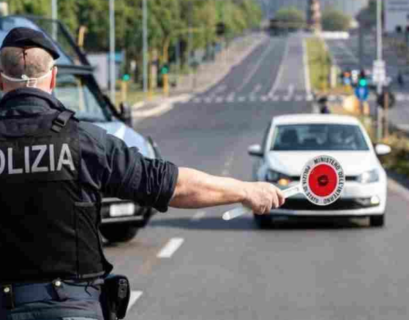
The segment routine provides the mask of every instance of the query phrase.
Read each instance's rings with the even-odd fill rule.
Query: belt
[[[98,301],[101,293],[101,284],[103,284],[103,280],[91,283],[75,283],[67,282],[57,279],[51,282],[41,283],[17,284],[1,284],[0,303],[0,309],[11,309],[27,303],[53,301],[64,301],[69,299],[80,300],[93,300]]]

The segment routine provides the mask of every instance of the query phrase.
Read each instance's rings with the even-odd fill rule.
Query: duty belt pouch
[[[129,281],[127,277],[123,275],[111,275],[104,279],[104,283],[101,296],[101,304],[103,309],[104,315],[105,320],[111,320],[124,319],[126,315],[129,302],[130,298],[130,286]]]

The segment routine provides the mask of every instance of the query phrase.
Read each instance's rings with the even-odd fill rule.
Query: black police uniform
[[[102,320],[103,316],[100,301],[102,279],[112,271],[112,266],[105,258],[98,231],[100,220],[101,195],[133,200],[143,206],[151,206],[162,212],[166,212],[177,182],[178,168],[169,162],[144,158],[136,148],[128,148],[124,142],[96,126],[76,120],[72,111],[68,110],[53,96],[37,88],[20,88],[7,93],[0,102],[0,252],[1,256],[0,273],[0,319],[17,320],[74,318],[78,317]]]

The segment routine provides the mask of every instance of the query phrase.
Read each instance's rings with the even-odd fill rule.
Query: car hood
[[[148,157],[152,157],[153,152],[149,144],[145,138],[141,135],[135,131],[124,124],[118,121],[112,122],[94,123],[98,126],[104,129],[109,133],[122,140],[123,140],[128,147],[137,147],[142,155]]]
[[[304,165],[311,159],[317,156],[323,155],[327,155],[332,157],[339,161],[343,169],[346,176],[356,176],[366,171],[379,167],[376,157],[369,151],[350,151],[346,152],[342,151],[332,152],[325,152],[319,151],[315,152],[281,152],[273,151],[268,154],[267,159],[269,168],[282,173],[292,176],[300,176]]]

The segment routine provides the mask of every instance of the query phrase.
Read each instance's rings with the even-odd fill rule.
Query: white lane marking
[[[301,95],[297,95],[295,98],[296,101],[302,101],[303,100],[303,96]]]
[[[288,54],[289,48],[289,42],[287,39],[287,41],[284,54],[283,55],[279,69],[276,79],[273,86],[268,95],[272,97],[274,96],[277,89],[280,83],[284,68],[285,63],[284,63],[286,58]]]
[[[252,95],[257,93],[261,90],[262,86],[263,85],[260,84],[256,85],[251,93]]]
[[[306,97],[306,100],[309,101],[313,101],[313,95],[312,94],[308,94]]]
[[[229,102],[233,102],[234,100],[234,96],[235,98],[234,93],[233,93],[228,96],[226,101]]]
[[[184,239],[182,238],[173,238],[169,240],[169,241],[158,254],[157,257],[160,258],[171,258],[172,256],[178,249],[182,244],[184,241]]]
[[[127,313],[133,306],[142,295],[144,293],[141,291],[131,291],[131,294],[127,310]]]
[[[267,48],[256,64],[254,68],[247,74],[247,76],[243,82],[237,90],[237,92],[240,92],[250,81],[254,76],[258,70],[260,66],[264,61],[265,58],[270,52],[273,47],[272,44],[274,43],[271,41]]]
[[[272,100],[275,101],[279,101],[280,100],[279,96],[272,96]]]
[[[293,84],[291,84],[292,85],[289,85],[288,90],[288,94],[285,98],[284,96],[284,101],[290,101],[294,93],[295,88]]]
[[[344,42],[340,41],[338,42],[336,42],[336,44],[337,46],[342,48],[344,52],[346,52],[349,57],[353,60],[355,64],[359,64],[359,61],[356,55],[346,46]]]
[[[200,211],[196,212],[194,216],[190,219],[193,221],[198,221],[205,217],[206,216],[206,212],[204,211]]]
[[[217,97],[216,100],[217,103],[222,103],[224,98],[222,97]]]
[[[252,102],[254,102],[258,99],[254,96],[250,96],[249,100]]]
[[[261,101],[266,102],[268,100],[268,96],[262,96],[261,99]]]
[[[246,99],[246,97],[239,97],[238,100],[240,102],[244,102]]]
[[[309,95],[311,94],[310,72],[309,70],[308,59],[308,54],[305,41],[306,41],[304,38],[302,45],[303,43],[303,60],[304,68],[305,84],[305,88],[308,96]]]
[[[212,102],[212,98],[210,97],[208,97],[203,100],[207,103],[211,103]]]

